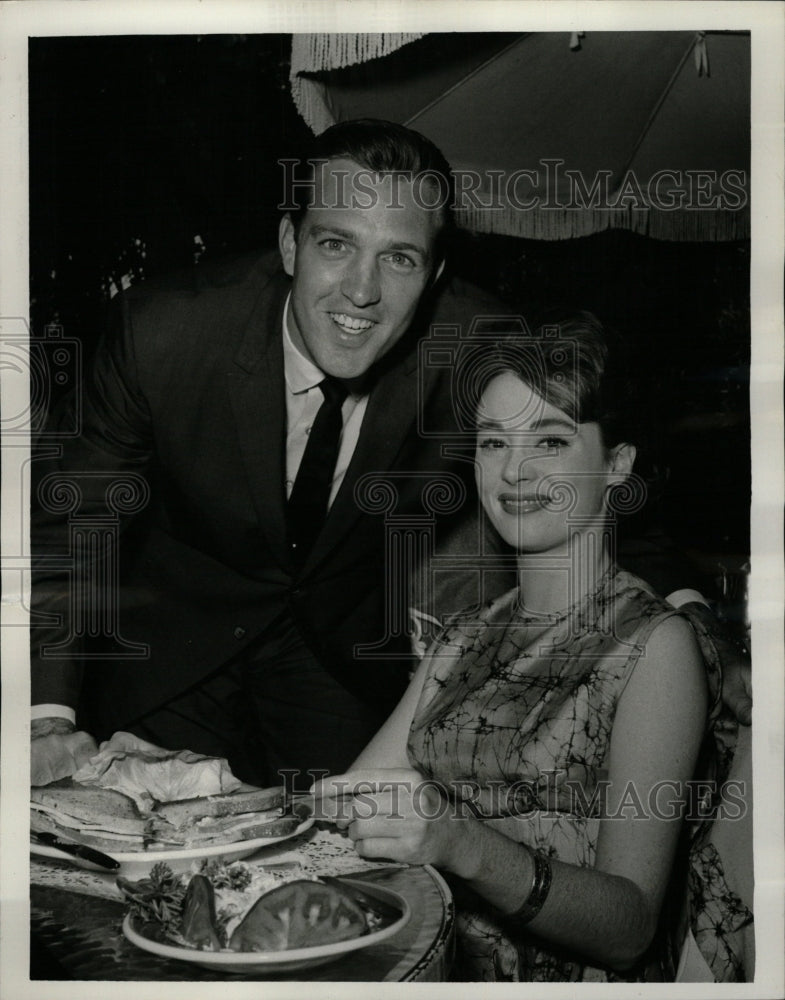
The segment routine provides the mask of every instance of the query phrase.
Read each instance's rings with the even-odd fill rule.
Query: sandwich
[[[280,787],[237,792],[227,795],[217,795],[157,804],[151,816],[151,831],[155,831],[159,848],[182,847],[187,848],[262,838],[285,836],[294,832],[304,817],[298,810],[287,811],[284,792]]]
[[[115,790],[79,785],[66,778],[50,785],[31,788],[31,831],[53,833],[63,840],[81,844],[109,853],[143,851],[150,836],[148,819],[140,812],[133,799]]]
[[[182,849],[234,843],[245,840],[289,835],[296,830],[304,817],[301,811],[287,811],[284,793],[280,788],[258,789],[206,796],[173,802],[154,802],[152,809],[140,809],[135,799],[117,790],[91,785],[82,785],[72,779],[63,779],[50,785],[31,788],[31,830],[38,832],[50,832],[65,840],[90,846],[108,853]]]

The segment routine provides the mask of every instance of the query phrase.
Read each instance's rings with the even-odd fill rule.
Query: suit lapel
[[[285,467],[286,405],[284,391],[282,328],[282,316],[289,283],[273,280],[259,298],[248,321],[246,334],[234,360],[235,368],[227,374],[227,386],[234,415],[246,477],[262,529],[277,560],[286,567],[287,562],[285,520]]]

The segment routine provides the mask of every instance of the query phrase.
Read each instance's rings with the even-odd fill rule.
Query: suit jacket
[[[86,664],[86,685],[106,729],[121,728],[262,640],[266,629],[283,614],[291,614],[324,666],[349,689],[383,712],[390,710],[405,686],[409,662],[406,636],[391,635],[378,656],[357,656],[354,647],[383,640],[390,601],[406,600],[401,589],[391,594],[385,564],[385,504],[357,503],[354,490],[366,474],[391,472],[398,499],[393,514],[426,520],[434,515],[423,503],[423,484],[447,471],[471,481],[471,463],[443,459],[439,440],[418,433],[418,411],[429,427],[453,426],[448,368],[418,372],[416,343],[433,321],[467,327],[476,312],[498,311],[498,304],[470,290],[449,288],[385,360],[373,387],[355,453],[319,538],[300,574],[290,565],[285,540],[285,410],[281,324],[289,282],[272,254],[247,258],[168,282],[139,286],[120,296],[115,326],[100,343],[80,396],[68,401],[69,416],[54,415],[49,430],[69,426],[74,407],[81,406],[81,434],[63,441],[57,458],[41,453],[34,463],[32,670],[33,703],[77,703]],[[118,556],[114,535],[124,533]]]

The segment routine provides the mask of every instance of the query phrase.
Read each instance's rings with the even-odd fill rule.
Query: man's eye
[[[538,443],[539,447],[556,450],[569,445],[566,439],[558,437],[547,437],[542,439]]]
[[[486,437],[479,439],[478,444],[479,447],[486,450],[493,450],[500,449],[505,447],[505,442],[499,438]]]
[[[336,238],[328,238],[320,241],[319,246],[327,251],[336,252],[342,250],[345,245],[344,241]]]
[[[405,254],[399,253],[393,253],[388,256],[388,260],[396,267],[404,269],[410,269],[416,267],[415,262],[412,258]]]

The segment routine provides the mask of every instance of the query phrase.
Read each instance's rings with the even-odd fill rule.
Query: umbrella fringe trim
[[[469,207],[456,211],[456,221],[460,227],[477,232],[553,241],[587,236],[610,229],[623,229],[664,241],[736,241],[750,238],[750,211],[669,212],[653,209],[644,210],[630,208],[565,210],[551,209],[536,209],[524,211],[510,206],[496,209]]]
[[[318,135],[336,121],[326,87],[323,83],[303,75],[338,69],[383,57],[404,46],[423,37],[423,33],[386,33],[364,34],[342,33],[316,34],[302,33],[293,35],[291,55],[290,84],[295,105],[308,126]]]

